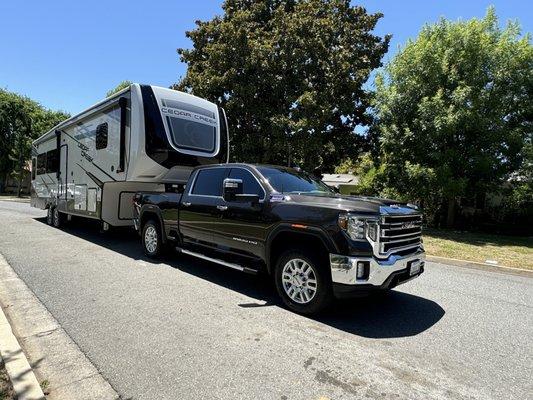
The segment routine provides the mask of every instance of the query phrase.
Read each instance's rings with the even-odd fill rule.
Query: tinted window
[[[46,159],[47,157],[46,166],[46,172],[49,173],[53,173],[58,171],[59,169],[59,153],[57,149],[55,149],[46,153]]]
[[[281,193],[314,193],[318,194],[323,193],[334,193],[332,189],[319,180],[304,172],[295,170],[290,168],[258,167],[259,171],[269,182],[275,190]]]
[[[170,128],[172,137],[174,142],[178,147],[188,149],[207,152],[212,152],[215,150],[216,134],[216,127],[214,126],[185,119],[174,117],[167,117],[167,121]]]
[[[223,181],[226,176],[228,171],[227,168],[213,168],[199,171],[193,187],[192,194],[199,195],[218,196],[222,196],[222,187]]]
[[[102,123],[96,127],[96,150],[104,149],[107,148],[108,140],[108,124],[106,123]]]
[[[255,178],[249,171],[239,168],[232,168],[230,172],[229,178],[241,179],[243,183],[243,194],[257,194],[260,199],[264,198],[264,191],[258,182]]]
[[[39,154],[37,157],[37,175],[44,174],[46,173],[46,153],[42,153],[44,154]]]

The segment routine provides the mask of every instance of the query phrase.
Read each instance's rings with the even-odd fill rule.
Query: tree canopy
[[[27,160],[29,160],[31,155],[31,142],[60,122],[69,117],[69,115],[60,111],[54,111],[46,109],[36,102],[26,97],[0,89],[0,183],[4,182],[9,175],[14,176],[20,182],[24,173]]]
[[[379,147],[379,153],[383,164],[380,184],[396,194],[411,198],[431,199],[432,204],[445,204],[448,226],[453,224],[457,198],[487,193],[497,188],[525,163],[527,144],[531,144],[533,115],[533,51],[529,35],[522,36],[518,23],[510,22],[501,30],[494,9],[490,8],[484,18],[453,22],[443,19],[433,25],[426,25],[416,39],[406,44],[376,79],[375,122],[371,131]]]
[[[355,126],[369,124],[372,120],[367,111],[370,104],[370,95],[363,86],[372,71],[381,65],[381,58],[388,48],[389,37],[382,38],[371,33],[382,14],[368,14],[364,8],[350,5],[350,0],[226,0],[223,4],[223,15],[206,22],[197,21],[195,29],[186,33],[193,43],[193,49],[177,49],[181,59],[188,67],[186,75],[175,87],[216,102],[226,109],[230,127],[232,159],[237,161],[297,164],[308,169],[322,168],[331,170],[341,157],[357,155],[366,139],[355,133]]]
[[[106,93],[106,97],[109,97],[118,92],[130,86],[133,82],[127,80],[123,80],[125,81],[120,82],[116,87],[110,90]]]

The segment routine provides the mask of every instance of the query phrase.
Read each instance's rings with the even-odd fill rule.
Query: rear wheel
[[[48,225],[53,225],[53,214],[54,208],[53,206],[49,206],[49,208],[47,210],[47,215],[46,220]]]
[[[155,258],[161,255],[162,251],[162,240],[161,231],[158,223],[153,220],[149,220],[143,225],[142,236],[142,241],[144,252],[148,257]]]
[[[314,314],[320,312],[330,304],[333,299],[331,285],[331,280],[326,270],[321,262],[321,257],[311,252],[300,250],[289,250],[282,254],[278,260],[275,272],[275,281],[277,290],[284,303],[289,309],[302,314]]]

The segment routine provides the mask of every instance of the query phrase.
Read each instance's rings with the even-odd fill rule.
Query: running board
[[[210,257],[178,247],[176,247],[176,251],[185,254],[198,258],[221,265],[243,272],[253,274],[257,274],[258,272],[257,270],[241,266],[237,264],[231,263],[221,260]]]

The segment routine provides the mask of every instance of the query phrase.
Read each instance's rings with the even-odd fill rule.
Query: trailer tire
[[[63,220],[63,216],[59,211],[57,207],[54,207],[53,210],[52,214],[53,216],[53,226],[57,228],[60,228],[62,224]]]
[[[281,254],[277,261],[274,276],[276,288],[284,304],[291,310],[298,313],[306,315],[316,314],[328,307],[333,299],[331,279],[319,255],[307,250],[301,250],[288,250]]]
[[[48,225],[52,226],[53,224],[53,211],[54,207],[50,205],[47,210],[47,214],[46,221]]]
[[[145,255],[151,258],[155,258],[159,257],[162,253],[163,246],[161,230],[158,222],[154,220],[150,219],[143,225],[141,238]]]

